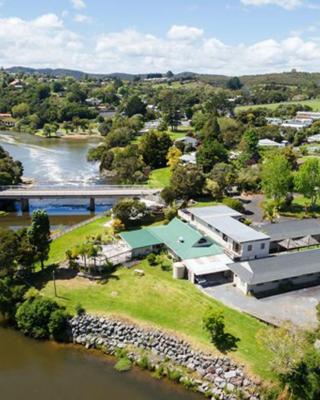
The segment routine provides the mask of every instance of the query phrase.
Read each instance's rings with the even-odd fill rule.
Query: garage
[[[184,260],[183,263],[187,271],[188,279],[193,283],[199,284],[204,287],[213,286],[224,284],[232,281],[234,276],[227,265],[233,262],[229,257],[224,254],[219,255],[199,258],[196,259]]]

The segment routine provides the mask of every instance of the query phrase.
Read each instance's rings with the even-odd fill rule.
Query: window
[[[250,252],[252,251],[252,245],[248,245],[248,249],[247,247],[249,253]]]
[[[262,251],[263,250],[265,249],[265,243],[262,243],[260,247]]]
[[[234,252],[235,252],[239,254],[240,252],[240,248],[241,250],[239,243],[233,242],[233,248]]]
[[[228,236],[224,234],[223,235],[222,237],[225,242],[229,241],[228,240]]]

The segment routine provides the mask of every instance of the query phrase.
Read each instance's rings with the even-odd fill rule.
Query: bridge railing
[[[52,191],[66,190],[75,191],[93,191],[120,190],[155,190],[146,185],[106,185],[84,186],[73,186],[65,185],[53,186],[41,185],[37,186],[31,185],[7,185],[3,186],[0,186],[0,191],[14,190],[18,190],[39,191],[39,190]]]

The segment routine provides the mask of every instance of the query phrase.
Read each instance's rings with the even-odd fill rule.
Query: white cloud
[[[66,60],[70,57],[70,65],[75,65],[81,57],[82,44],[80,38],[74,33],[65,28],[62,21],[54,14],[47,14],[30,21],[17,18],[0,19],[0,40],[2,44],[0,50],[0,65],[6,66],[15,65],[20,65],[40,67],[49,66],[62,66],[66,65]]]
[[[87,23],[91,21],[91,18],[89,16],[82,14],[77,14],[74,16],[74,20],[79,23]]]
[[[208,37],[202,30],[196,31],[191,27],[184,27],[184,34],[176,34],[177,30],[171,28],[164,37],[143,33],[133,29],[110,33],[105,33],[96,39],[87,39],[78,35],[66,28],[62,20],[54,14],[48,14],[29,21],[18,18],[0,18],[0,66],[21,65],[35,67],[58,67],[79,69],[90,72],[106,73],[115,71],[137,73],[172,70],[176,72],[188,70],[203,73],[210,73],[236,75],[289,70],[293,68],[308,71],[320,70],[320,40],[306,40],[296,35],[291,35],[281,40],[276,40],[271,38],[248,45],[242,44],[229,45],[214,37]]]
[[[78,9],[78,10],[86,8],[86,5],[84,0],[70,0],[72,4],[73,8]]]
[[[195,27],[191,27],[183,25],[173,25],[170,29],[167,34],[168,38],[174,40],[194,40],[199,38],[203,36],[204,31],[201,29]]]
[[[285,9],[291,10],[298,7],[303,5],[304,0],[241,0],[242,3],[246,5],[253,6],[275,5],[276,5]]]

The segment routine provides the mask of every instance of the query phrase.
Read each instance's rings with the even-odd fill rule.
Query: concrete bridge
[[[0,200],[13,200],[21,202],[21,208],[23,212],[29,212],[29,201],[32,199],[88,199],[89,203],[88,209],[91,211],[95,211],[95,199],[113,197],[113,198],[136,197],[142,198],[147,197],[154,196],[160,193],[161,189],[152,189],[147,186],[135,185],[130,186],[122,185],[107,185],[85,186],[72,187],[62,186],[34,186],[22,185],[18,186],[0,186]]]

